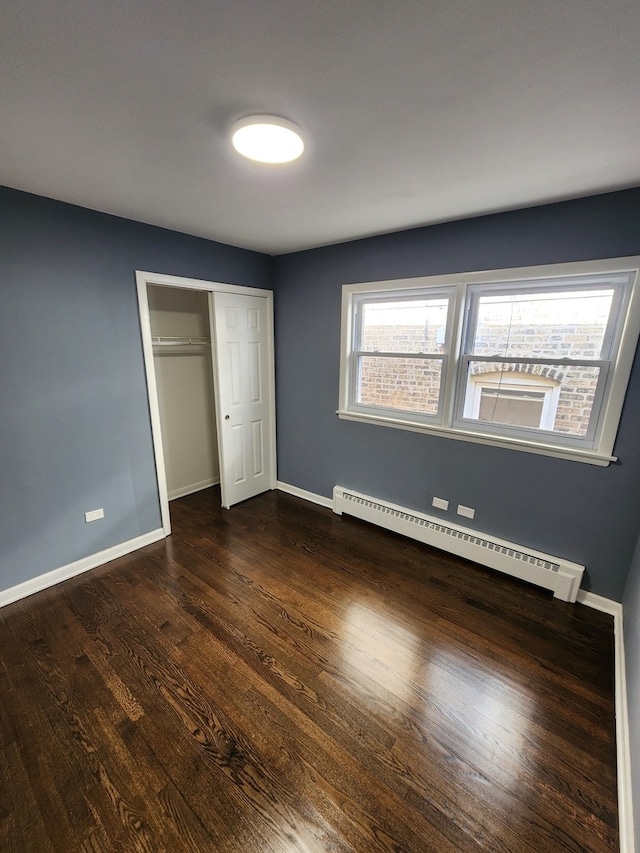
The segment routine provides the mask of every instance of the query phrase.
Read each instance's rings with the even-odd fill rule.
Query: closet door
[[[241,501],[275,487],[275,402],[274,397],[272,319],[269,312],[269,303],[267,298],[215,291],[213,295],[213,318],[215,346],[214,369],[216,376],[216,409],[220,447],[220,474],[222,505],[227,508]]]

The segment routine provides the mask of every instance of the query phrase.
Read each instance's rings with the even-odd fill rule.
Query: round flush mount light
[[[260,162],[274,164],[290,162],[300,157],[304,150],[304,143],[302,139],[300,128],[292,122],[282,118],[268,115],[252,115],[235,122],[232,128],[232,143],[236,151],[247,158]]]

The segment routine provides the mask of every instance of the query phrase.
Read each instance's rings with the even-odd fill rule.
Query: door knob
[[[231,415],[226,414],[228,415],[225,415],[224,419],[227,420],[229,420],[230,416]]]

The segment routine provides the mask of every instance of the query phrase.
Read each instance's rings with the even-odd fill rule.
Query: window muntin
[[[609,464],[640,328],[640,295],[637,282],[639,257],[613,260],[365,284],[343,286],[343,318],[339,416],[420,431],[434,431],[443,436],[601,464]],[[380,323],[385,313],[420,326],[421,336],[403,335],[402,322]],[[383,325],[390,327],[382,344],[378,336]],[[376,390],[370,380],[375,374],[384,391]],[[446,304],[446,317],[436,315]],[[502,331],[497,327],[502,312]]]

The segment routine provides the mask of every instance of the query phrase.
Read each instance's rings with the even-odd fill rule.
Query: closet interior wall
[[[163,448],[169,501],[219,483],[219,466],[216,428],[208,301],[207,293],[188,289],[156,286],[148,286],[151,331],[154,342],[154,363],[159,403]]]

